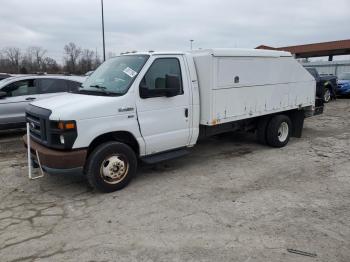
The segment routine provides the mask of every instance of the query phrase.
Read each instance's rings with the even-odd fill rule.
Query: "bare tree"
[[[10,64],[12,70],[14,70],[18,73],[20,69],[20,65],[22,58],[21,51],[19,48],[15,47],[7,47],[3,49],[3,53],[5,57],[9,60]]]
[[[60,71],[61,69],[56,60],[50,57],[45,57],[42,62],[42,67],[43,71],[44,71],[48,73],[56,73]]]
[[[77,73],[77,63],[78,59],[80,56],[82,51],[80,47],[76,46],[76,44],[71,42],[64,46],[64,51],[65,55],[64,60],[65,58],[65,67],[67,71],[73,73]]]
[[[94,70],[101,64],[101,60],[99,55],[98,54],[97,50],[96,49],[95,56],[93,63],[93,67],[92,70]]]
[[[35,46],[33,46],[28,48],[28,53],[30,53],[33,58],[34,61],[33,61],[38,71],[41,70],[42,70],[43,62],[44,58],[45,60],[45,55],[47,51],[41,47]]]
[[[13,47],[8,47],[0,50],[0,72],[9,73],[31,73],[40,72],[56,73],[64,71],[77,74],[82,74],[88,71],[96,69],[101,63],[98,53],[88,49],[83,50],[74,43],[69,43],[64,46],[64,62],[63,66],[57,63],[55,59],[46,56],[47,50],[42,47],[36,46],[28,47],[24,53],[19,48]]]
[[[45,55],[47,51],[41,47],[36,46],[32,46],[32,47],[27,48],[25,55],[23,56],[22,67],[26,68],[27,71],[31,72],[35,72],[44,71],[43,68],[44,64],[43,64],[45,57]]]
[[[5,72],[3,73],[7,72],[8,68],[7,67],[7,61],[1,50],[0,51],[0,73]]]
[[[79,63],[79,68],[80,73],[85,73],[94,69],[94,60],[95,52],[91,50],[87,49],[84,49],[82,52],[81,57]]]

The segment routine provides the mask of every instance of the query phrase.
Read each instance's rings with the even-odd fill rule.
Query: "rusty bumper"
[[[51,170],[72,170],[77,168],[81,168],[84,166],[87,154],[87,149],[83,149],[67,151],[63,151],[51,149],[43,146],[32,140],[30,141],[31,145],[32,159],[37,163],[36,154],[36,150],[39,156],[41,165],[46,171]],[[23,140],[26,147],[27,147],[27,135],[23,135]],[[48,172],[51,173],[53,172]]]

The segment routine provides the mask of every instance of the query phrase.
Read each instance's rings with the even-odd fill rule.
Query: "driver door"
[[[187,74],[181,74],[186,71],[183,57],[181,55],[168,57],[164,56],[155,58],[140,82],[139,91],[139,97],[137,101],[137,112],[140,129],[146,145],[146,154],[154,154],[160,152],[187,146],[189,144],[190,134],[189,108],[190,102],[190,97]],[[171,97],[164,95],[157,95],[142,97],[140,90],[141,86],[150,90],[158,88],[163,90],[167,88],[166,79],[168,75],[179,77],[180,80],[177,93],[171,95]]]

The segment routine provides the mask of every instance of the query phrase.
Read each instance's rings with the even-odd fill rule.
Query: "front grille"
[[[27,115],[26,117],[29,124],[30,129],[30,133],[31,137],[37,140],[39,140],[43,142],[47,142],[46,126],[45,119],[41,119],[40,117],[32,115],[33,114],[27,113]]]
[[[27,109],[26,112],[26,119],[29,124],[30,131],[30,135],[32,139],[42,144],[47,144],[49,136],[48,132],[49,122],[49,117],[51,113],[51,111],[46,109],[44,109],[30,105]]]
[[[77,137],[77,129],[61,130],[58,127],[58,122],[49,119],[52,112],[50,110],[41,108],[31,105],[26,109],[26,119],[29,124],[30,134],[31,139],[47,147],[62,150],[71,149]],[[60,141],[60,137],[62,134],[64,137],[65,143],[62,144]]]

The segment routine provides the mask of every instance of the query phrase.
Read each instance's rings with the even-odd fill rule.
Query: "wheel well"
[[[134,136],[130,133],[126,131],[118,131],[116,132],[112,132],[101,135],[95,138],[90,144],[88,148],[88,152],[87,156],[99,145],[106,142],[111,141],[117,141],[126,144],[132,148],[137,156],[139,156],[140,151],[139,150],[139,145],[137,141]]]
[[[289,117],[291,121],[292,125],[291,136],[294,137],[300,138],[302,134],[303,127],[305,115],[304,110],[291,110],[289,111],[281,112],[270,115],[263,116],[258,118],[257,125],[257,129],[260,127],[262,132],[257,132],[263,137],[257,138],[262,142],[265,138],[266,132],[266,128],[269,122],[274,116],[281,115],[285,115]]]

